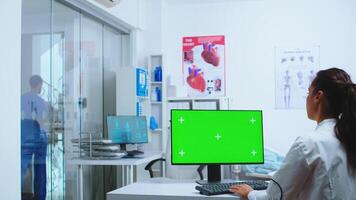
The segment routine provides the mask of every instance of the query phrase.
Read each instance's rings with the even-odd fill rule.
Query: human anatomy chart
[[[319,47],[303,48],[287,48],[275,47],[276,85],[276,109],[296,109],[305,108],[305,103],[307,95],[308,88],[315,76],[315,74],[319,69]]]
[[[187,87],[187,96],[225,96],[225,40],[224,36],[197,36],[195,37],[183,37],[183,78],[184,86]]]

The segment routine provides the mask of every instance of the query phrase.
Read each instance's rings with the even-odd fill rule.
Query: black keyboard
[[[269,184],[265,181],[259,180],[251,180],[249,181],[243,181],[228,183],[223,183],[209,184],[197,186],[196,187],[195,189],[199,191],[201,195],[206,195],[210,196],[211,195],[226,194],[231,193],[229,190],[232,185],[242,184],[246,184],[250,186],[255,190],[263,190],[267,189],[268,185]]]

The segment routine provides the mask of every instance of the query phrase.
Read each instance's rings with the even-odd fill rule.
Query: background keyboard
[[[206,195],[210,196],[211,195],[226,194],[231,193],[229,190],[232,185],[242,184],[246,184],[250,186],[255,190],[263,190],[267,189],[268,185],[269,184],[265,181],[261,180],[252,180],[250,181],[243,181],[228,183],[223,183],[209,184],[197,186],[196,187],[195,189],[199,191],[201,195]]]

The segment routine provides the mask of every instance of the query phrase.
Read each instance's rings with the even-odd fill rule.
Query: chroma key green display
[[[171,138],[172,146],[172,163],[177,165],[204,164],[255,164],[264,162],[263,147],[263,124],[262,111],[258,110],[171,110],[171,122],[172,134]]]

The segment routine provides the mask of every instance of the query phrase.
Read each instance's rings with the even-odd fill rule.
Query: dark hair
[[[31,75],[30,82],[29,80],[31,88],[35,88],[41,84],[43,83],[43,81],[41,77],[42,76],[37,75],[33,75],[32,77]]]
[[[315,87],[314,92],[316,92],[320,90],[323,91],[326,97],[326,106],[327,112],[336,118],[335,132],[336,136],[343,145],[346,151],[348,162],[351,167],[356,171],[356,86],[351,80],[350,76],[343,70],[336,68],[329,68],[331,69],[323,70],[319,71],[316,76],[311,85]]]

